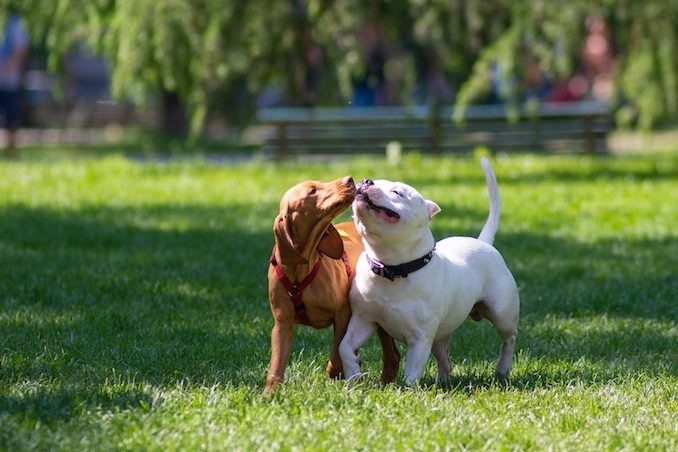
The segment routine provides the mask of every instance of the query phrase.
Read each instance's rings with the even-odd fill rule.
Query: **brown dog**
[[[327,369],[328,375],[333,378],[343,378],[343,368],[338,349],[347,327],[351,313],[348,295],[356,262],[364,247],[352,221],[332,226],[331,221],[351,204],[355,196],[355,186],[351,176],[328,183],[309,181],[300,183],[288,190],[281,200],[279,213],[274,223],[275,245],[268,272],[270,306],[274,319],[271,341],[271,359],[266,384],[266,393],[272,393],[277,384],[283,380],[292,345],[293,329],[295,324],[306,324],[315,328],[325,328],[332,324],[334,328],[331,354]],[[400,355],[392,338],[379,328],[383,357],[382,380],[386,383],[394,379],[399,367]]]

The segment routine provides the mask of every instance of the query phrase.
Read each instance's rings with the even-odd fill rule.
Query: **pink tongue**
[[[394,216],[389,216],[385,211],[381,209],[377,209],[376,212],[378,216],[388,223],[393,224],[394,224],[398,222],[398,217]]]

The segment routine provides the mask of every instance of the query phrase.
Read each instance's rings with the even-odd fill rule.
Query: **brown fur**
[[[353,222],[346,222],[333,226],[330,222],[351,204],[355,196],[355,188],[352,178],[348,177],[327,183],[309,181],[301,183],[288,190],[281,200],[279,213],[275,220],[273,229],[276,243],[276,260],[290,281],[302,281],[311,271],[321,252],[326,255],[321,259],[319,273],[301,295],[310,324],[315,328],[335,327],[327,373],[331,378],[343,378],[343,367],[338,351],[339,344],[345,333],[351,313],[348,295],[353,274],[348,278],[341,256],[345,250],[352,270],[364,249]],[[268,276],[270,305],[274,320],[271,341],[271,359],[266,384],[266,393],[272,393],[278,383],[282,382],[291,350],[294,326],[296,322],[293,304],[284,286],[277,277],[273,266],[269,265]],[[387,383],[394,379],[399,367],[400,355],[392,338],[379,328],[379,333],[383,354],[382,380]]]

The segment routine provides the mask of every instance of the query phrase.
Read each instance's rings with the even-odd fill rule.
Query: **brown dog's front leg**
[[[383,365],[381,377],[382,382],[386,384],[394,381],[398,373],[401,356],[394,340],[380,325],[377,329],[377,333],[381,344],[382,352],[382,361]]]
[[[335,379],[341,379],[345,377],[343,370],[343,365],[339,353],[339,346],[346,332],[351,314],[350,307],[345,308],[336,313],[334,321],[334,331],[330,359],[327,366],[326,372],[329,377]]]
[[[274,391],[277,384],[283,381],[284,377],[284,373],[288,362],[292,344],[293,332],[293,323],[287,322],[280,322],[276,321],[272,331],[271,340],[271,357],[268,375],[266,381],[266,394],[270,394]]]

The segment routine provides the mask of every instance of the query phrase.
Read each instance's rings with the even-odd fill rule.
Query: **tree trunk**
[[[161,122],[162,131],[173,137],[186,137],[188,130],[188,122],[185,108],[177,93],[168,91],[164,89],[162,91],[162,111]]]

